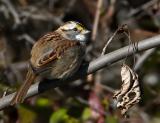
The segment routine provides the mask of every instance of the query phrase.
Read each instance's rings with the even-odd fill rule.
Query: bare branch
[[[103,1],[104,0],[98,0],[97,6],[96,13],[93,26],[92,36],[92,40],[95,40],[97,32],[98,25],[100,16],[100,11]]]
[[[155,48],[148,50],[143,53],[137,61],[134,68],[135,71],[139,70],[148,57],[153,54],[156,48]]]
[[[12,15],[13,15],[15,22],[16,25],[19,25],[21,22],[19,15],[15,8],[10,1],[11,0],[2,0],[3,3],[5,3],[9,10]]]
[[[128,14],[128,17],[131,17],[135,15],[141,11],[144,10],[146,10],[150,7],[156,4],[156,2],[157,4],[159,0],[152,0],[144,4],[138,8],[135,9],[131,11],[132,12]]]
[[[20,41],[21,40],[24,39],[29,42],[29,43],[33,45],[35,42],[35,41],[29,34],[26,33],[22,34],[22,35],[18,37]]]
[[[27,94],[26,98],[33,96],[48,90],[48,89],[53,88],[54,88],[68,82],[65,82],[68,81],[72,81],[78,79],[78,78],[86,76],[88,74],[90,74],[110,65],[126,57],[126,55],[129,56],[133,54],[134,54],[135,50],[134,52],[133,49],[132,49],[128,51],[128,46],[122,48],[100,57],[93,61],[88,64],[87,63],[82,65],[82,66],[75,76],[65,81],[61,81],[57,80],[50,80],[46,81],[44,80],[43,82],[39,82],[31,86]],[[147,39],[144,40],[139,42],[136,53],[137,52],[138,52],[146,50],[151,48],[160,46],[160,35],[157,35],[157,36]],[[1,110],[6,107],[10,105],[10,102],[13,97],[16,94],[14,93],[0,99],[0,108]]]

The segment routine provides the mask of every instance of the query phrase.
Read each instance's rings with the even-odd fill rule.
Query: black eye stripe
[[[79,29],[75,28],[72,30],[76,31]]]

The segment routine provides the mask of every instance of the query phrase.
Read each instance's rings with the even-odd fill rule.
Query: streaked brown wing
[[[65,39],[57,33],[55,32],[51,32],[53,33],[49,33],[44,36],[37,41],[32,50],[32,52],[31,63],[34,65],[31,66],[38,68],[42,68],[47,65],[51,62],[57,59],[60,59],[63,54],[67,49],[71,47],[80,45],[80,43],[76,41],[72,41]],[[33,64],[33,63],[35,63],[37,64]]]
[[[75,41],[64,40],[66,41],[61,41],[60,44],[53,48],[54,49],[50,52],[48,52],[44,55],[42,56],[44,57],[40,58],[39,62],[38,67],[42,67],[47,64],[51,62],[52,61],[57,60],[55,59],[60,59],[63,54],[68,48],[73,47],[79,45],[79,43]]]
[[[48,63],[49,63],[54,60],[57,59],[57,56],[55,51],[54,50],[50,52],[48,52],[40,58],[38,63],[37,67],[41,67],[47,64]]]

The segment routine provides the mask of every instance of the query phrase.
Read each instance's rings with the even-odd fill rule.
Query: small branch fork
[[[26,98],[33,96],[48,90],[48,89],[57,87],[62,85],[66,83],[68,82],[66,81],[72,81],[80,78],[97,71],[105,67],[109,66],[114,63],[117,62],[122,59],[126,57],[126,55],[129,56],[134,54],[135,53],[134,49],[128,51],[129,46],[128,46],[121,48],[117,50],[102,56],[101,56],[95,60],[89,63],[86,63],[82,65],[80,69],[77,73],[76,75],[69,79],[64,81],[54,80],[49,80],[41,82],[36,83],[30,87],[30,88],[27,94]],[[138,43],[136,52],[140,52],[145,50],[160,46],[160,35],[159,35],[143,40]],[[0,101],[0,108],[1,110],[4,108],[8,107],[10,104],[11,99],[12,99],[15,94],[16,93],[13,93],[1,98]]]
[[[128,31],[128,27],[125,23],[124,25],[120,26],[113,34],[109,39],[105,45],[103,49],[101,54],[102,56],[105,55],[107,49],[109,44],[110,44],[114,37],[119,33],[124,33],[127,37],[129,40],[129,44],[131,42],[130,38],[129,29]]]

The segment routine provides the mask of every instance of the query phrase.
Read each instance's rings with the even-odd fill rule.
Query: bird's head
[[[86,29],[83,25],[77,22],[73,21],[69,21],[67,22],[63,25],[58,28],[58,30],[62,35],[64,37],[70,40],[73,40],[80,41],[80,43],[86,43],[86,41],[88,34],[90,31]]]

